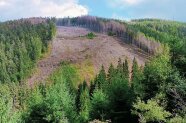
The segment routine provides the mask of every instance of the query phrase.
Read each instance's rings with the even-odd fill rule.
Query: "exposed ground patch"
[[[47,57],[39,61],[37,65],[38,67],[38,73],[34,75],[30,78],[28,80],[29,84],[32,85],[36,82],[43,81],[55,70],[57,69],[61,61],[68,61],[76,65],[80,72],[81,74],[82,72],[81,78],[89,81],[98,72],[103,63],[106,69],[107,70],[111,62],[115,65],[116,65],[119,58],[123,59],[123,61],[126,57],[129,61],[129,65],[131,66],[132,65],[130,64],[135,56],[137,60],[140,65],[144,65],[148,55],[142,52],[137,48],[135,47],[121,42],[120,39],[102,34],[96,33],[96,37],[92,39],[88,39],[85,35],[86,35],[91,32],[87,29],[76,27],[58,27],[57,31],[57,35],[55,39],[53,40],[52,45],[52,49],[51,54]]]

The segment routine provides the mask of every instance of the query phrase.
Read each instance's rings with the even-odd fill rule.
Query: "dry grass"
[[[75,66],[78,72],[78,74],[80,78],[80,82],[83,82],[85,79],[88,83],[89,82],[94,79],[95,72],[94,67],[92,63],[89,59],[85,60],[84,62],[75,64]]]

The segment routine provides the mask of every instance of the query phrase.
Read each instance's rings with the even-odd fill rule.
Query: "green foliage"
[[[186,121],[186,116],[184,117],[176,116],[172,118],[167,122],[170,123],[185,123]]]
[[[89,39],[92,39],[97,36],[92,32],[90,33],[89,33],[85,36]]]
[[[116,72],[115,68],[114,68],[113,64],[110,64],[110,66],[108,70],[108,75],[107,76],[109,85],[113,80],[111,79],[113,79]]]
[[[15,94],[13,88],[11,91],[10,85],[6,84],[4,84],[2,85],[1,83],[0,88],[0,122],[5,123],[20,122],[21,120],[21,111],[17,110],[17,106],[16,108],[17,104],[15,103],[17,103],[16,98],[14,94]]]
[[[135,58],[133,60],[132,72],[131,81],[131,86],[135,97],[143,97],[144,95],[144,89],[143,91],[144,88],[144,84],[143,86],[142,82],[144,78],[143,72],[139,67],[137,62]]]
[[[186,34],[185,30],[186,28],[186,24],[184,23],[168,21],[158,20],[139,20],[141,21],[136,21],[133,23],[128,27],[134,31],[143,33],[146,37],[149,37],[154,39],[157,41],[159,41],[164,44],[168,44],[170,46],[170,50],[172,55],[172,59],[171,57],[172,62],[179,70],[183,74],[185,74],[186,70],[186,64],[185,60],[186,54]]]
[[[125,61],[123,64],[123,73],[125,78],[129,80],[129,71],[128,60],[126,58]]]
[[[166,110],[157,103],[159,103],[158,101],[153,99],[147,100],[147,103],[144,103],[146,102],[140,100],[139,98],[136,103],[133,105],[134,111],[133,109],[132,113],[138,115],[140,119],[139,120],[140,123],[153,122],[163,122],[161,121],[166,122],[167,120],[167,118],[171,116],[171,113],[170,113],[166,111],[164,111]]]
[[[62,122],[60,123],[74,122],[78,119],[76,111],[75,102],[75,94],[73,90],[72,79],[76,78],[77,74],[74,67],[68,64],[69,65],[62,65],[60,69],[51,76],[50,80],[54,84],[47,86],[49,87],[42,85],[38,87],[40,88],[35,88],[30,95],[27,103],[28,107],[27,116],[25,117],[25,121],[28,122],[47,122],[45,123],[52,122]],[[68,75],[70,74],[71,76]]]
[[[106,74],[103,64],[101,68],[101,69],[95,81],[95,83],[98,88],[102,88],[103,89],[107,88]]]
[[[91,112],[90,110],[91,119],[99,119],[103,121],[106,120],[108,115],[107,115],[109,107],[109,103],[108,96],[101,90],[95,90],[95,91],[92,96],[91,105]]]
[[[149,99],[156,95],[159,91],[165,91],[166,84],[166,80],[168,77],[171,71],[170,57],[169,53],[169,49],[166,47],[164,47],[164,51],[160,54],[157,54],[150,62],[145,65],[144,72],[144,77],[143,84],[145,84],[144,90],[145,92],[145,99]]]
[[[109,86],[107,90],[107,94],[109,98],[109,105],[110,109],[109,114],[111,118],[114,122],[118,122],[124,120],[124,119],[127,120],[128,118],[131,119],[128,117],[130,114],[130,110],[132,99],[132,93],[130,89],[128,80],[126,78],[124,79],[121,75],[121,73],[116,73],[112,79],[111,84],[110,82]]]
[[[90,83],[90,92],[89,93],[92,98],[92,96],[94,91],[96,87],[95,86],[95,82],[94,84],[92,80]]]
[[[85,88],[85,90],[81,93],[80,98],[80,109],[79,113],[80,121],[82,123],[86,123],[90,118],[90,101],[89,92],[87,88]]]
[[[29,23],[31,22],[24,21],[18,20],[20,21],[14,21],[1,23],[0,26],[0,65],[1,69],[0,74],[0,83],[15,82],[19,82],[23,80],[30,74],[32,69],[37,61],[41,56],[41,54],[47,51],[49,42],[53,37],[55,33],[55,26],[49,19],[47,23],[34,24],[36,25]]]
[[[53,85],[53,87],[48,90],[46,94],[45,103],[46,109],[48,109],[47,115],[46,117],[48,121],[58,122],[62,120],[66,117],[71,121],[71,122],[75,120],[76,116],[75,108],[74,105],[75,99],[73,95],[71,95],[70,90],[67,84],[67,82],[65,82],[64,78],[60,77],[56,77],[58,78],[54,80],[58,84]]]
[[[180,76],[178,72],[176,71],[172,71],[168,78],[167,77],[166,84],[166,94],[168,102],[167,105],[167,109],[175,114],[175,113],[180,115],[180,116],[184,117],[184,116],[186,113],[186,108],[185,104],[186,102],[184,98],[186,97],[186,80]]]

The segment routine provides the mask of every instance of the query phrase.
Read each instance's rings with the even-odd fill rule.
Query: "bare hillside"
[[[52,45],[52,51],[50,55],[42,60],[38,62],[38,66],[39,72],[28,79],[29,84],[31,85],[35,82],[42,81],[46,79],[59,65],[60,62],[68,60],[72,63],[76,64],[80,64],[83,62],[88,60],[93,66],[94,70],[94,74],[96,74],[99,70],[102,64],[104,64],[104,65],[107,70],[111,62],[115,65],[120,57],[123,61],[126,57],[129,61],[130,64],[135,56],[137,60],[140,65],[144,65],[144,64],[147,59],[147,54],[143,53],[137,48],[136,47],[125,44],[120,41],[115,37],[111,37],[104,34],[100,34],[96,33],[96,37],[93,39],[86,39],[88,38],[84,36],[90,32],[90,31],[86,29],[77,27],[62,27],[62,26],[57,28],[57,35],[55,39],[53,40]],[[88,79],[86,75],[85,79]]]

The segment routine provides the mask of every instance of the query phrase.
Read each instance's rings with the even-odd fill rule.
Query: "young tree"
[[[133,104],[134,110],[132,110],[132,113],[136,115],[138,115],[139,119],[139,121],[140,123],[153,122],[166,122],[168,117],[172,116],[171,115],[171,113],[170,113],[163,108],[165,107],[161,107],[158,103],[158,101],[153,99],[147,100],[147,103],[144,103],[146,102],[140,100],[139,98],[135,104]]]
[[[122,63],[121,58],[119,58],[117,68],[117,72],[120,74],[124,73],[123,72],[123,67]]]
[[[114,76],[116,72],[115,68],[114,68],[113,64],[110,64],[110,66],[108,70],[107,79],[109,85],[111,83]]]
[[[80,122],[83,123],[87,122],[90,118],[89,114],[90,116],[90,98],[88,88],[87,88],[81,93],[80,98],[80,109],[79,114],[80,118]]]
[[[98,86],[98,88],[102,88],[103,89],[107,87],[106,74],[103,64],[99,73],[96,81]]]
[[[146,64],[144,70],[144,80],[142,81],[145,86],[144,87],[145,95],[145,99],[149,99],[153,97],[160,91],[161,91],[165,92],[166,82],[166,80],[171,71],[170,61],[169,48],[165,46],[163,49],[164,49],[161,54],[157,54],[151,61]]]
[[[98,89],[94,91],[91,102],[91,106],[90,115],[92,120],[97,119],[101,120],[102,121],[106,120],[106,119],[108,116],[107,112],[108,113],[109,104],[108,106],[109,102],[108,97],[101,89],[99,91]]]
[[[116,74],[112,80],[114,80],[110,84],[106,92],[109,98],[109,106],[110,108],[109,115],[113,122],[118,122],[123,120],[130,119],[130,109],[132,101],[131,99],[132,95],[128,82],[129,81],[125,79],[125,81],[121,78],[120,74]]]
[[[93,82],[92,80],[90,83],[90,89],[89,93],[92,98],[93,93],[95,89],[96,88],[94,83]]]
[[[126,58],[125,61],[123,64],[123,70],[124,76],[128,81],[129,79],[129,73],[128,60]]]
[[[143,72],[142,71],[138,66],[138,64],[135,58],[133,60],[132,72],[131,81],[131,88],[133,92],[134,96],[133,94],[134,98],[139,97],[143,97],[144,93],[143,91],[144,85],[143,86],[142,81],[144,77],[143,76]]]

